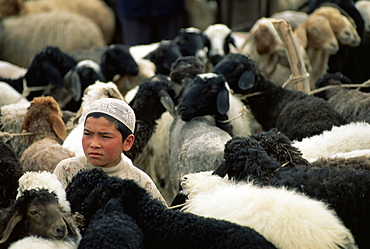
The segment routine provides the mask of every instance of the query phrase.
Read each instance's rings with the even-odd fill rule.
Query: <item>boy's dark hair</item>
[[[132,134],[131,130],[125,125],[121,122],[119,121],[115,118],[107,114],[98,112],[95,112],[91,113],[86,116],[85,123],[86,123],[87,118],[90,117],[96,118],[103,117],[105,118],[112,123],[115,124],[116,129],[121,133],[122,137],[122,141],[123,141],[131,134]]]

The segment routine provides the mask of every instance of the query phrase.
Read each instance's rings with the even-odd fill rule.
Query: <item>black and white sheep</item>
[[[0,140],[0,200],[0,208],[5,208],[11,205],[15,200],[17,192],[19,178],[22,176],[23,172],[22,168],[20,164],[20,160],[12,148],[7,144],[4,141]]]
[[[169,75],[171,69],[172,63],[174,63],[178,58],[182,56],[179,45],[175,42],[171,40],[169,41],[161,41],[158,47],[144,57],[142,58],[149,60],[155,64],[156,68],[156,73],[158,74]]]
[[[192,27],[188,28],[181,28],[178,34],[174,39],[174,43],[175,42],[179,45],[182,56],[195,56],[199,61],[205,65],[206,64],[208,60],[207,55],[207,49],[206,44],[208,44],[208,40],[201,30],[197,28]]]
[[[85,221],[88,223],[87,228],[79,245],[78,249],[96,249],[103,248],[107,249],[111,248],[114,249],[118,248],[125,249],[144,249],[144,237],[142,231],[133,218],[126,214],[124,212],[119,199],[112,198],[101,208],[94,213],[89,221]]]
[[[319,78],[315,85],[317,89],[328,86],[336,86],[320,92],[315,95],[324,99],[330,103],[333,107],[343,118],[345,123],[358,122],[364,121],[370,124],[370,93],[362,92],[357,90],[344,88],[340,84],[349,84],[351,83],[350,79],[340,73],[330,74],[328,73]]]
[[[234,38],[231,30],[226,24],[217,23],[207,27],[203,32],[207,39],[206,47],[208,47],[208,51],[207,55],[211,63],[211,65],[207,68],[212,68],[230,52],[230,46],[236,47]],[[209,69],[205,71],[210,71]]]
[[[249,108],[237,97],[231,94],[230,89],[225,79],[222,75],[217,75],[213,73],[206,73],[204,74],[198,74],[194,79],[190,88],[184,96],[178,106],[178,113],[184,121],[188,121],[197,116],[210,115],[214,117],[218,127],[228,132],[232,136],[248,136],[261,130],[262,128],[254,118]]]
[[[173,249],[182,248],[264,248],[275,248],[274,246],[254,230],[248,227],[242,226],[226,221],[203,217],[192,214],[169,209],[155,199],[144,189],[140,187],[132,180],[125,180],[115,177],[110,177],[105,180],[101,186],[96,188],[85,198],[83,210],[86,210],[85,216],[89,217],[102,207],[112,198],[119,198],[124,212],[134,218],[144,235],[144,246],[148,246],[151,248],[169,248]]]
[[[339,114],[323,99],[303,93],[304,92],[283,89],[265,78],[256,64],[249,56],[240,54],[228,54],[214,69],[214,73],[221,74],[225,77],[230,87],[235,93],[244,95],[245,102],[250,108],[255,118],[261,125],[264,130],[275,128],[282,132],[292,140],[301,140],[306,137],[322,133],[324,131],[343,124],[343,121]]]
[[[63,211],[60,207],[57,196],[44,189],[37,190],[33,189],[31,190],[26,190],[8,210],[2,213],[0,228],[1,235],[0,248],[4,249],[8,247],[11,243],[28,236],[35,235],[54,240],[73,240],[77,246],[81,238],[79,231],[73,221],[72,215]]]
[[[365,170],[347,169],[330,167],[323,165],[314,168],[297,166],[293,168],[287,169],[265,150],[259,144],[253,137],[246,138],[232,138],[225,146],[224,162],[227,166],[228,170],[224,171],[231,179],[240,180],[252,180],[259,184],[282,187],[282,186],[299,191],[310,197],[324,202],[335,211],[346,227],[350,229],[359,248],[369,248],[370,242],[368,235],[370,231],[368,225],[370,221],[370,216],[367,211],[370,206],[369,190],[370,180],[370,170]]]
[[[16,79],[7,79],[1,78],[0,80],[6,82],[29,100],[33,100],[34,97],[41,96],[48,87],[53,87],[61,89],[64,86],[63,79],[67,72],[76,65],[76,61],[57,47],[53,46],[46,46],[37,52],[31,63],[27,68],[27,71],[25,75]],[[64,96],[61,96],[61,99],[55,99],[58,100],[63,100]],[[43,89],[36,89],[41,87]]]
[[[251,182],[245,183],[240,183],[223,178],[216,175],[211,175],[212,172],[202,172],[183,175],[181,184],[183,192],[188,194],[189,199],[181,210],[203,216],[226,220],[242,225],[253,228],[271,242],[278,248],[284,249],[299,248],[357,248],[353,237],[350,231],[344,226],[342,221],[338,218],[335,212],[322,202],[309,198],[298,192],[282,187],[277,188],[271,187],[263,187],[256,185]]]
[[[53,172],[55,167],[61,160],[76,156],[73,152],[66,148],[62,147],[62,142],[66,137],[67,132],[65,124],[62,118],[62,114],[58,104],[52,97],[46,96],[48,97],[36,97],[31,103],[23,119],[22,130],[33,134],[24,138],[23,142],[29,145],[23,152],[20,158],[23,171],[36,171],[43,170]]]
[[[73,112],[77,112],[81,105],[82,101],[82,96],[84,92],[87,87],[93,84],[97,81],[106,82],[106,78],[101,71],[100,65],[91,60],[82,60],[67,73],[64,77],[64,87],[70,90],[71,94],[63,99],[56,96],[57,93],[50,94],[56,99],[62,99],[57,102],[62,110],[68,110]]]
[[[133,162],[141,152],[156,129],[156,122],[167,109],[172,115],[176,115],[175,110],[176,97],[177,97],[181,88],[180,86],[176,87],[176,84],[170,80],[168,76],[160,75],[156,75],[141,82],[138,90],[134,98],[129,104],[135,112],[136,122],[134,134],[135,134],[136,140],[131,149],[125,153]]]

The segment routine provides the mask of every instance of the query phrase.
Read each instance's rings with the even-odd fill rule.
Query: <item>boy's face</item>
[[[83,148],[85,155],[90,163],[95,166],[104,167],[110,167],[114,166],[120,162],[121,154],[124,149],[125,151],[125,144],[122,140],[122,135],[116,128],[115,124],[109,121],[103,117],[96,118],[92,117],[88,117],[85,124],[84,128],[84,132],[83,136],[82,141]]]

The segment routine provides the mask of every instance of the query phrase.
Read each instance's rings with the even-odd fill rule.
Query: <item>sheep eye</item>
[[[38,214],[38,211],[34,210],[31,210],[30,212],[31,216],[32,214],[33,216]]]

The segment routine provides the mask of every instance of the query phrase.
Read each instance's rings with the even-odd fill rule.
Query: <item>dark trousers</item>
[[[128,19],[120,18],[121,25],[122,29],[122,43],[128,45],[137,45],[148,44],[161,41],[162,40],[170,40],[174,39],[177,35],[179,31],[183,26],[184,20],[184,16],[183,12],[178,14],[158,17],[150,18],[146,18]]]

